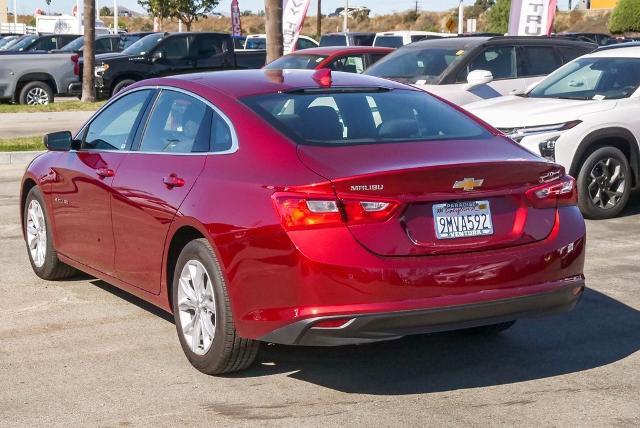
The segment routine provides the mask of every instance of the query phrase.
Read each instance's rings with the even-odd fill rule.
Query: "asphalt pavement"
[[[31,136],[38,135],[59,131],[70,131],[74,132],[82,126],[94,112],[92,111],[64,111],[60,112],[39,112],[17,113],[0,113],[0,138],[10,138]]]
[[[640,426],[640,195],[634,195],[634,204],[622,218],[588,223],[587,283],[589,288],[574,312],[548,318],[522,321],[500,337],[484,338],[452,333],[417,336],[379,344],[333,348],[262,347],[258,363],[248,371],[224,377],[205,376],[191,367],[181,351],[170,316],[103,282],[84,275],[70,281],[46,282],[36,277],[30,269],[18,222],[19,180],[25,165],[0,165],[0,426],[125,426],[129,425],[186,426],[427,426]]]

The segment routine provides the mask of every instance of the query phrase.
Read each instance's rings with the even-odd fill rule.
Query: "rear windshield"
[[[403,36],[377,36],[374,42],[374,46],[383,47],[388,47],[395,48],[403,46]]]
[[[320,45],[321,47],[330,46],[345,46],[347,45],[346,40],[346,36],[344,35],[325,35],[321,37],[320,41]]]
[[[270,69],[313,69],[324,60],[328,56],[316,55],[296,54],[292,54],[281,57],[267,65],[263,68]]]
[[[247,38],[246,42],[245,43],[245,48],[248,49],[266,49],[266,39],[264,38]]]
[[[385,143],[408,141],[486,138],[490,134],[483,127],[462,113],[423,92],[398,89],[336,88],[329,91],[310,90],[292,93],[280,93],[248,97],[243,100],[248,106],[279,130],[299,144],[322,145],[339,145]]]
[[[389,55],[368,69],[365,74],[397,80],[405,83],[432,84],[439,82],[446,69],[450,67],[461,59],[465,51],[454,48],[446,48],[428,47],[426,48],[408,47],[399,50]]]

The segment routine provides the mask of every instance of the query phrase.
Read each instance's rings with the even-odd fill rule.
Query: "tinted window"
[[[353,73],[362,73],[364,70],[364,62],[363,55],[350,55],[341,57],[331,62],[328,66],[330,69],[337,71]]]
[[[366,70],[366,74],[381,77],[390,78],[403,81],[409,83],[417,83],[422,84],[437,83],[440,78],[444,73],[446,69],[454,64],[464,57],[464,51],[456,48],[424,48],[406,47],[395,52],[387,56],[381,61]]]
[[[377,91],[369,92],[359,90],[353,92],[331,93],[280,93],[250,97],[244,101],[255,111],[278,129],[300,144],[327,144],[334,145],[429,140],[464,139],[485,137],[489,134],[485,129],[462,113],[442,102],[421,92],[408,90]]]
[[[217,113],[211,110],[212,116],[210,135],[210,150],[214,152],[228,151],[232,146],[232,135],[229,127],[225,120]]]
[[[581,48],[575,47],[571,47],[561,46],[557,48],[563,58],[564,64],[573,60],[592,51],[592,49],[580,47]]]
[[[562,65],[561,59],[553,47],[549,46],[545,47],[541,46],[524,46],[522,49],[523,58],[521,58],[522,69],[519,75],[521,77],[547,75],[554,71]]]
[[[374,46],[386,47],[390,47],[395,48],[403,46],[403,36],[377,36],[374,42]]]
[[[288,54],[280,58],[263,67],[267,69],[313,69],[324,60],[327,56],[316,55],[294,54]]]
[[[428,37],[425,35],[411,35],[410,38],[411,42],[414,42],[426,39]]]
[[[117,49],[120,51],[126,49],[142,38],[138,35],[124,35],[119,37]]]
[[[317,44],[309,40],[301,38],[299,38],[296,43],[296,49],[301,50],[301,49],[305,49],[317,47]]]
[[[13,44],[11,46],[9,49],[12,51],[21,51],[23,50],[33,43],[37,38],[37,36],[23,36],[23,37],[19,39]]]
[[[223,37],[215,35],[201,35],[196,38],[196,50],[197,48],[196,56],[199,58],[209,58],[216,55],[223,53],[224,49],[225,42]]]
[[[56,37],[54,36],[46,36],[48,37],[43,37],[38,40],[35,44],[28,48],[28,50],[42,50],[47,51],[52,50],[57,48]]]
[[[245,48],[248,49],[266,49],[266,39],[264,38],[248,38],[245,43]]]
[[[140,151],[153,152],[186,153],[197,151],[207,151],[209,147],[208,135],[209,129],[205,119],[208,107],[202,102],[188,95],[172,91],[161,91],[147,124],[140,147]]]
[[[78,37],[73,41],[65,45],[61,50],[61,51],[70,52],[79,50],[83,48],[84,42],[84,37]]]
[[[193,41],[193,36],[175,36],[166,39],[165,41],[158,46],[157,50],[164,53],[164,58],[169,61],[181,60],[190,57],[190,47]]]
[[[353,43],[351,43],[355,46],[370,46],[373,44],[375,36],[374,34],[363,34],[359,35],[353,35],[351,36]]]
[[[325,46],[346,46],[347,44],[345,35],[323,35],[320,40],[320,46],[324,47]]]
[[[157,46],[159,42],[163,40],[164,35],[160,33],[155,33],[146,36],[135,42],[123,51],[124,54],[129,55],[143,55],[148,52],[156,46]]]
[[[493,75],[494,79],[499,79],[516,78],[516,62],[515,47],[491,47],[484,50],[476,57],[472,60],[468,67],[468,72],[475,70],[485,70],[490,71]]]
[[[100,53],[111,52],[111,39],[109,38],[103,38],[101,39],[97,39],[95,42],[95,51],[96,53]]]
[[[123,96],[109,105],[91,122],[87,131],[83,147],[87,149],[116,150],[125,150],[129,147],[132,138],[134,124],[141,113],[148,97],[150,91],[144,90],[140,90]]]

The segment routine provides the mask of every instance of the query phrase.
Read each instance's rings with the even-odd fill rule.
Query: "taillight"
[[[73,63],[73,71],[74,75],[79,76],[79,55],[77,54],[73,54],[70,59]]]
[[[294,230],[325,227],[332,227],[350,224],[359,224],[385,221],[391,217],[398,207],[398,203],[394,201],[366,201],[316,197],[281,195],[275,194],[273,199],[281,219],[282,226],[287,230]]]
[[[538,208],[552,208],[560,206],[568,206],[577,204],[577,192],[575,179],[569,176],[565,176],[557,180],[529,189],[526,193],[528,199],[533,207]]]

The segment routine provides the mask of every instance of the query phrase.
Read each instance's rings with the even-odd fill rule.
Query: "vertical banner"
[[[310,2],[310,0],[287,0],[283,10],[283,35],[284,53],[285,55],[294,51],[296,43],[300,33]]]
[[[232,0],[231,5],[231,16],[232,36],[241,36],[242,32],[241,23],[241,15],[239,7],[238,0]]]
[[[557,0],[512,0],[509,21],[509,35],[530,36],[542,36],[551,34],[557,6]]]

